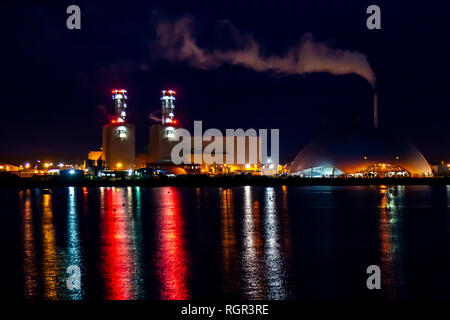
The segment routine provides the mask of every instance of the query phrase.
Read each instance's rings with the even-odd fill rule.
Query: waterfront
[[[371,299],[450,298],[450,186],[293,186],[253,187],[247,186],[227,188],[213,187],[65,187],[46,189],[3,189],[0,193],[2,211],[0,216],[2,263],[1,295],[5,298],[70,299],[223,299],[227,298],[248,299]],[[379,264],[382,272],[382,291],[369,291],[366,286],[366,267]],[[71,265],[79,266],[81,271],[81,290],[68,290],[66,268]]]

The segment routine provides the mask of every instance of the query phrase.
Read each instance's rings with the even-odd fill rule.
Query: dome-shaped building
[[[298,154],[292,164],[290,173],[303,177],[337,177],[342,176],[353,177],[387,177],[410,176],[415,177],[432,176],[431,168],[421,152],[409,142],[377,129],[362,131],[345,132],[319,137],[308,144]]]

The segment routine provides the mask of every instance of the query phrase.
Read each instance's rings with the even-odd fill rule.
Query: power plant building
[[[220,173],[231,173],[237,171],[255,171],[261,169],[261,162],[258,157],[259,151],[259,137],[255,136],[246,136],[241,139],[234,137],[232,150],[227,150],[226,136],[221,138],[223,149],[222,153],[213,154],[218,163],[206,164],[203,157],[203,151],[212,141],[203,141],[202,137],[191,136],[189,152],[183,154],[183,163],[180,167],[199,168],[199,172]],[[162,106],[161,113],[161,123],[151,126],[149,132],[149,150],[147,160],[150,165],[163,165],[174,166],[171,155],[173,147],[179,143],[175,138],[175,130],[179,127],[174,115],[176,92],[172,90],[163,90],[161,97]],[[238,158],[238,145],[243,142],[245,147],[239,148],[240,156]],[[253,159],[256,154],[256,160],[248,161]],[[244,161],[239,160],[243,155]],[[230,161],[230,154],[234,155]],[[193,164],[191,166],[183,164]],[[199,164],[198,159],[201,159]]]
[[[105,166],[110,169],[125,170],[135,169],[135,126],[126,122],[127,108],[127,91],[122,89],[117,89],[112,91],[112,97],[115,103],[115,116],[111,122],[103,127],[103,154],[105,162]]]
[[[322,135],[305,146],[298,154],[291,165],[290,174],[302,177],[314,178],[322,177],[429,177],[433,175],[431,167],[420,151],[411,143],[395,134],[379,129],[378,101],[376,92],[374,92],[373,111],[373,128],[362,130],[355,130],[335,132],[331,135]]]
[[[171,163],[171,151],[174,145],[178,143],[175,139],[175,132],[177,124],[174,114],[176,95],[175,90],[163,90],[162,95],[160,99],[162,104],[161,115],[162,113],[161,123],[151,126],[149,130],[149,149],[148,162],[153,163]]]
[[[291,174],[303,177],[404,177],[423,177],[432,176],[431,168],[421,152],[409,142],[378,129],[348,132],[320,137],[314,140],[303,148],[292,163]]]

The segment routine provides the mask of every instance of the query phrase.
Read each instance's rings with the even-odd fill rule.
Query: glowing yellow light
[[[30,167],[30,163],[25,163],[25,168],[29,168]]]
[[[44,166],[46,168],[47,168],[51,165],[49,163],[45,163]]]
[[[121,168],[122,167],[122,163],[117,163],[116,166],[117,168]]]

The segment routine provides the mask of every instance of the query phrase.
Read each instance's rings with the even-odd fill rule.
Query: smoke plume
[[[98,105],[96,106],[99,111],[103,114],[106,115],[107,113],[107,108],[105,106],[101,105]]]
[[[163,119],[159,117],[152,112],[148,115],[148,118],[152,120],[157,122],[161,122],[162,120]]]
[[[107,119],[107,121],[111,121],[114,118],[113,115],[108,114],[107,109],[108,108],[102,105],[97,105],[96,107],[99,112],[101,116]]]
[[[186,61],[193,67],[201,69],[210,69],[217,68],[225,64],[242,66],[260,72],[267,71],[285,75],[303,74],[317,72],[325,72],[336,75],[351,74],[356,74],[364,78],[374,87],[376,82],[375,75],[368,62],[366,55],[357,51],[344,50],[332,48],[323,42],[316,42],[311,33],[307,33],[300,39],[299,43],[283,55],[264,56],[261,52],[261,48],[257,41],[249,34],[242,34],[230,24],[232,35],[239,48],[231,50],[207,50],[198,46],[193,30],[193,19],[189,17],[184,17],[174,22],[160,21],[156,26],[156,32],[158,39],[158,46],[164,58],[170,61]]]

